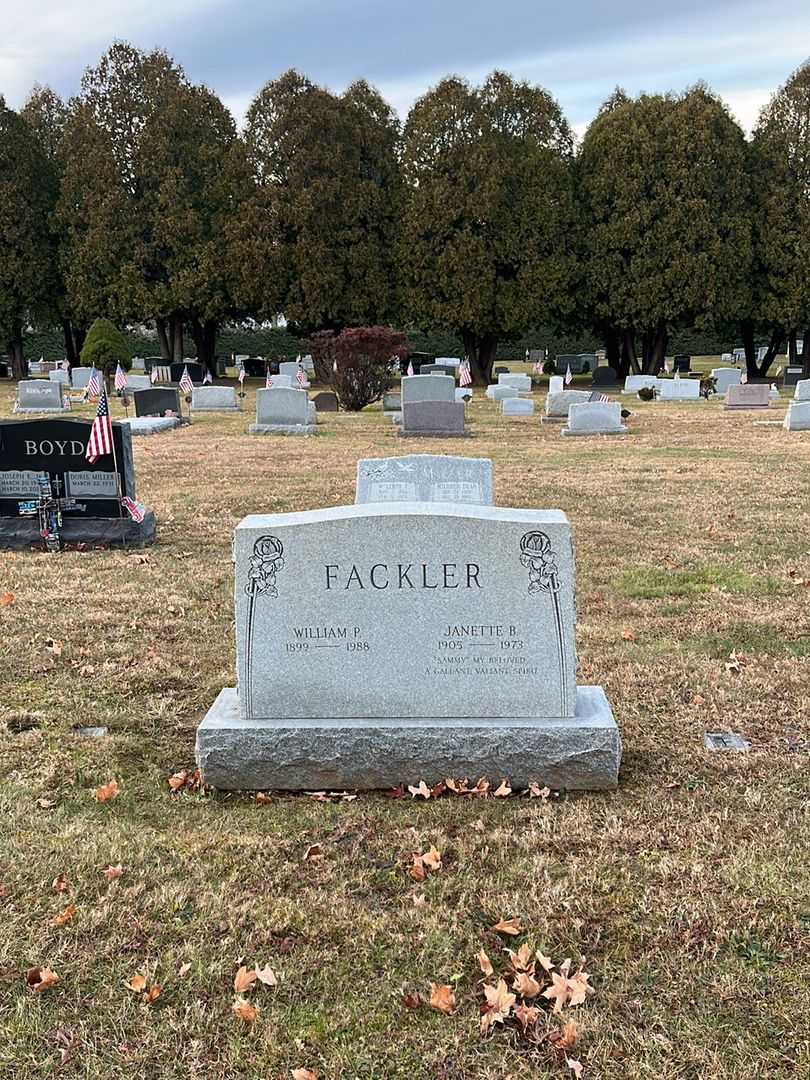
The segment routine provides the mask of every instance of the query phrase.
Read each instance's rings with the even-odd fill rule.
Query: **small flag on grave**
[[[100,376],[94,366],[92,366],[90,376],[85,391],[85,401],[100,394],[101,388],[101,381]]]
[[[156,383],[158,379],[157,369],[153,366],[150,375],[150,379],[152,384]]]
[[[305,374],[303,368],[299,367],[298,371],[296,373],[295,379],[296,383],[299,388],[303,388],[306,381]]]
[[[133,499],[129,496],[124,496],[121,500],[121,504],[128,512],[133,520],[137,523],[141,523],[144,521],[147,511],[146,505],[139,501]]]
[[[206,370],[206,372],[203,381],[204,384],[212,384],[213,380],[210,370]]]
[[[268,389],[272,388],[272,379],[269,367],[266,374],[266,380],[265,387]]]
[[[127,377],[119,362],[116,368],[114,379],[114,385],[116,390],[126,390],[127,386]]]
[[[240,364],[238,372],[238,381],[243,384],[246,376],[246,372],[244,366]]]
[[[193,383],[186,366],[185,365],[179,382],[179,388],[186,394],[193,392]]]
[[[570,362],[567,367],[564,379],[565,386],[570,385],[573,379],[573,376],[570,367]]]
[[[744,385],[748,383],[748,375],[746,369],[742,369],[740,377],[740,383]]]
[[[99,457],[113,453],[113,432],[105,387],[100,388],[96,417],[93,422],[85,454],[87,461],[92,465]]]
[[[409,376],[413,376],[414,372],[413,365],[411,361],[410,360],[408,366],[407,371],[407,375]]]
[[[473,380],[471,374],[470,363],[468,359],[464,358],[460,364],[459,373],[459,380],[460,386],[465,387],[471,385]]]

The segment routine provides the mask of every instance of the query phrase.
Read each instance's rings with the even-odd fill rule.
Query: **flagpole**
[[[120,478],[117,461],[115,433],[112,419],[110,416],[110,425],[113,463],[116,480],[117,501],[122,544],[125,551],[127,547],[126,535],[122,504],[122,496]],[[106,387],[102,384],[104,392],[106,396]],[[109,396],[107,399],[109,410]]]

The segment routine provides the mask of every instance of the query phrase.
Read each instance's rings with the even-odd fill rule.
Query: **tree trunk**
[[[12,373],[12,377],[18,381],[25,378],[27,373],[25,369],[25,364],[23,352],[22,329],[21,324],[17,323],[13,327],[12,334],[8,342],[8,351],[11,363]]]
[[[175,362],[183,361],[184,355],[184,321],[180,314],[175,313],[170,317],[170,321],[172,336],[172,357]]]
[[[625,365],[621,350],[621,345],[619,332],[615,328],[611,328],[607,330],[605,337],[605,348],[607,361],[608,365],[616,372],[618,377],[626,377],[628,371],[624,370]]]
[[[665,323],[660,322],[657,327],[654,335],[650,334],[650,348],[645,371],[656,376],[661,371],[664,365],[668,340],[668,331]]]
[[[790,329],[788,335],[788,365],[796,365],[797,348],[796,350],[797,335],[795,329]]]
[[[65,347],[65,355],[69,365],[72,367],[78,364],[78,357],[71,320],[67,318],[62,318],[61,322]]]
[[[802,355],[803,371],[803,378],[806,379],[810,378],[810,327],[804,330],[803,341],[803,351]]]
[[[470,362],[473,384],[479,386],[488,386],[492,381],[492,368],[494,363],[498,340],[497,336],[493,334],[476,334],[472,331],[463,330],[462,335],[466,356]]]
[[[635,331],[631,329],[624,329],[622,332],[622,356],[623,370],[627,373],[639,374],[641,372],[636,355],[635,342]]]
[[[159,316],[155,319],[157,335],[161,354],[163,361],[170,362],[172,358],[171,348],[167,332],[167,320],[163,317]]]
[[[747,375],[749,379],[757,377],[759,373],[758,362],[756,358],[754,323],[749,319],[741,320],[741,332],[745,354]]]
[[[214,377],[215,373],[215,349],[218,325],[215,320],[206,320],[203,324],[196,318],[191,318],[189,325],[196,347],[198,360]]]
[[[766,378],[769,369],[780,349],[784,338],[784,331],[778,328],[772,332],[771,337],[765,357],[759,365],[754,360],[753,373],[756,377]]]

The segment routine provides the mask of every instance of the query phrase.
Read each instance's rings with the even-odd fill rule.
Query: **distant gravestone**
[[[401,394],[396,392],[386,392],[383,396],[383,410],[386,415],[401,412]]]
[[[691,355],[680,354],[673,357],[673,370],[682,373],[686,373],[690,372],[691,366]]]
[[[272,388],[276,389],[281,388],[291,388],[300,389],[302,388],[294,386],[292,378],[288,375],[280,374],[274,374],[270,376],[270,386],[264,388]]]
[[[204,370],[202,365],[197,361],[190,361],[175,362],[171,363],[169,381],[173,383],[179,383],[185,367],[193,384],[198,385],[202,384],[204,376]]]
[[[131,371],[141,373],[145,372],[145,360],[141,357],[133,357],[131,363]]]
[[[617,376],[616,372],[612,367],[606,366],[600,366],[595,369],[593,373],[592,385],[606,388],[616,387],[617,383]]]
[[[492,483],[492,462],[488,459],[475,459],[441,455],[407,455],[409,456],[378,459],[362,459],[358,461],[355,503],[386,502],[437,502],[491,505],[493,500]]]
[[[400,437],[461,437],[465,436],[465,407],[463,403],[454,401],[423,400],[411,402],[403,401],[402,420],[399,432]]]
[[[266,372],[266,362],[264,358],[256,356],[236,356],[237,369],[240,363],[243,365],[247,376],[252,377],[263,377]]]
[[[39,542],[39,516],[35,508],[41,491],[38,478],[45,476],[50,494],[56,500],[70,500],[74,505],[64,507],[59,533],[65,543],[141,546],[152,541],[155,531],[155,516],[149,511],[140,523],[134,521],[120,503],[119,496],[136,499],[131,434],[127,426],[117,423],[112,424],[116,455],[104,455],[91,465],[86,459],[86,449],[92,425],[92,420],[43,418],[35,420],[0,420],[0,548],[25,548]],[[21,514],[21,504],[28,505],[29,511]]]
[[[136,417],[163,417],[169,412],[179,416],[181,411],[179,392],[175,387],[161,387],[155,386],[148,389],[135,391],[133,397]]]
[[[619,733],[602,688],[576,686],[574,560],[570,524],[562,512],[423,502],[389,502],[247,517],[236,528],[233,540],[237,687],[223,689],[197,730],[196,753],[203,783],[217,788],[307,790],[383,789],[436,776],[504,776],[518,789],[534,781],[565,790],[617,787],[621,749]]]
[[[175,416],[168,417],[164,416],[138,416],[122,420],[121,423],[128,426],[133,436],[143,436],[157,434],[177,428],[182,422],[180,418]]]
[[[530,416],[534,414],[534,401],[530,399],[515,397],[503,399],[501,402],[501,413],[505,416]]]
[[[437,364],[457,370],[460,366],[461,362],[460,358],[452,357],[436,357],[435,362]]]
[[[487,388],[485,393],[487,398],[496,401],[502,401],[508,398],[518,398],[520,395],[518,388],[510,384],[499,384],[490,384]]]
[[[532,389],[531,377],[527,374],[517,373],[509,373],[498,375],[498,386],[508,385],[514,387],[520,392],[530,393]]]
[[[231,386],[222,386],[205,385],[193,388],[192,394],[191,413],[208,412],[231,412],[239,410],[239,405],[237,401],[235,388]]]
[[[533,366],[539,363],[541,366],[545,361],[545,351],[541,349],[530,349],[528,355],[528,362]]]
[[[563,392],[565,388],[564,377],[560,375],[553,375],[549,377],[549,385],[548,392],[553,394]]]
[[[740,384],[741,372],[738,368],[732,368],[722,367],[713,369],[710,374],[715,380],[715,392],[723,397],[730,386]]]
[[[783,379],[783,386],[786,387],[796,386],[799,381],[803,380],[803,367],[798,365],[787,365]]]
[[[127,392],[133,392],[143,390],[147,390],[151,388],[151,380],[149,376],[144,374],[127,374]]]
[[[447,402],[455,402],[455,380],[447,375],[437,374],[430,375],[406,376],[401,379],[401,399],[403,407],[407,404],[424,401]]]
[[[791,431],[810,431],[810,401],[802,402],[790,401],[783,425],[785,429]]]
[[[759,384],[741,384],[731,385],[726,392],[725,409],[734,410],[767,409],[770,404],[770,389],[767,383]]]
[[[573,404],[569,409],[567,426],[562,429],[561,435],[569,437],[576,437],[594,435],[613,435],[626,434],[628,429],[621,421],[621,406],[617,403],[589,402],[580,404]]]
[[[70,377],[68,372],[64,369],[56,369],[49,372],[48,375],[49,381],[58,383],[62,385],[70,385]]]
[[[290,377],[290,385],[300,388],[308,389],[310,384],[306,377],[302,386],[297,380],[298,371],[303,371],[303,365],[299,365],[297,361],[285,361],[279,363],[279,375]]]
[[[83,366],[75,366],[71,368],[70,375],[72,388],[77,390],[82,389],[86,389],[92,372],[92,368]]]
[[[305,390],[288,387],[259,389],[256,396],[256,422],[249,427],[249,433],[254,434],[311,435],[316,434],[316,411]]]
[[[698,380],[678,379],[659,379],[658,392],[659,401],[677,401],[700,400],[700,384]]]
[[[810,379],[804,379],[796,381],[794,392],[794,401],[810,401]]]
[[[662,380],[652,375],[631,375],[626,376],[622,393],[627,394],[635,394],[641,389],[646,388],[659,389],[659,385]]]
[[[546,398],[544,414],[541,418],[541,422],[565,422],[568,418],[569,407],[574,404],[586,403],[590,401],[591,395],[590,391],[583,391],[565,390],[558,393],[549,393]]]
[[[316,394],[313,399],[313,403],[317,412],[326,412],[335,413],[339,411],[339,405],[337,395],[331,391],[323,391]]]
[[[15,413],[38,412],[61,412],[65,411],[62,395],[62,383],[42,380],[21,380],[17,386],[17,401],[14,409]]]
[[[493,375],[498,376],[502,374],[509,374],[509,368],[502,366],[495,366],[493,370]]]

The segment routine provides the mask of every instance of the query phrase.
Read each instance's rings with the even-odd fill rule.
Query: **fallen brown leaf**
[[[422,1002],[421,995],[417,992],[404,992],[401,997],[401,1003],[403,1007],[411,1010],[415,1010],[421,1006]]]
[[[513,1011],[514,1015],[524,1032],[526,1031],[528,1027],[535,1023],[539,1015],[540,1011],[536,1006],[528,1006],[520,1004],[515,1006]]]
[[[101,803],[115,799],[118,795],[120,790],[117,781],[114,779],[94,790],[93,798],[98,802]]]
[[[480,1024],[481,1030],[484,1034],[487,1029],[496,1023],[502,1023],[509,1015],[516,1002],[516,995],[510,992],[504,979],[499,979],[496,986],[485,985],[484,990],[486,1001],[486,1011],[482,1014]]]
[[[540,993],[541,986],[533,976],[526,972],[520,971],[514,976],[513,983],[513,989],[521,996],[528,999],[536,997]]]
[[[144,1005],[147,1006],[151,1005],[161,994],[162,990],[161,986],[155,984],[148,988],[145,992],[142,999]]]
[[[497,798],[505,798],[512,794],[512,789],[507,780],[504,779],[493,793],[493,796]]]
[[[167,782],[172,791],[177,791],[183,788],[187,782],[188,776],[187,770],[182,770],[170,776],[169,775]]]
[[[270,987],[274,987],[278,985],[277,977],[273,970],[269,965],[265,965],[262,969],[256,969],[256,978],[264,985]]]
[[[317,1074],[312,1070],[305,1068],[295,1068],[291,1073],[293,1080],[318,1080]]]
[[[69,882],[67,878],[64,874],[60,874],[52,880],[52,890],[56,893],[61,893],[67,891],[69,887]]]
[[[10,591],[4,591],[0,596],[0,607],[6,607],[12,605],[15,601],[15,594]]]
[[[431,982],[430,1004],[431,1007],[447,1015],[451,1014],[455,1007],[455,996],[451,987],[446,984],[436,984]]]
[[[262,805],[266,805],[274,802],[271,796],[265,792],[257,792],[255,797],[257,804]]]
[[[257,978],[257,972],[254,968],[249,969],[244,965],[239,967],[234,978],[233,986],[235,991],[240,995],[250,988]]]
[[[124,874],[124,868],[120,864],[116,866],[105,865],[105,866],[101,868],[101,872],[109,882],[119,879]]]
[[[303,857],[303,861],[307,861],[315,863],[322,861],[324,857],[324,854],[321,845],[317,844],[313,844],[308,847],[305,852]]]
[[[135,974],[125,983],[125,987],[136,993],[141,993],[146,989],[147,981],[145,977],[140,974]]]
[[[631,630],[627,628],[622,630],[621,636],[623,640],[630,642],[634,642],[636,639],[636,634]]]
[[[489,929],[499,933],[514,936],[518,935],[523,931],[518,918],[513,918],[509,919],[501,919]]]
[[[61,927],[71,920],[75,914],[76,910],[76,904],[70,904],[65,909],[50,920],[50,925],[57,927]]]
[[[491,976],[494,972],[493,966],[485,951],[482,948],[477,955],[477,957],[480,969],[485,976]]]
[[[232,1004],[232,1013],[247,1024],[251,1024],[257,1019],[258,1011],[256,1007],[242,997],[237,997]]]
[[[59,982],[59,978],[55,971],[47,967],[36,967],[28,969],[26,973],[26,984],[33,991],[38,992],[47,989]]]
[[[177,974],[178,978],[185,978],[188,974],[192,966],[191,962],[184,962],[178,970]]]
[[[409,785],[408,790],[414,798],[420,796],[427,800],[431,798],[431,790],[427,785],[424,780],[420,780],[418,786],[414,787]]]

